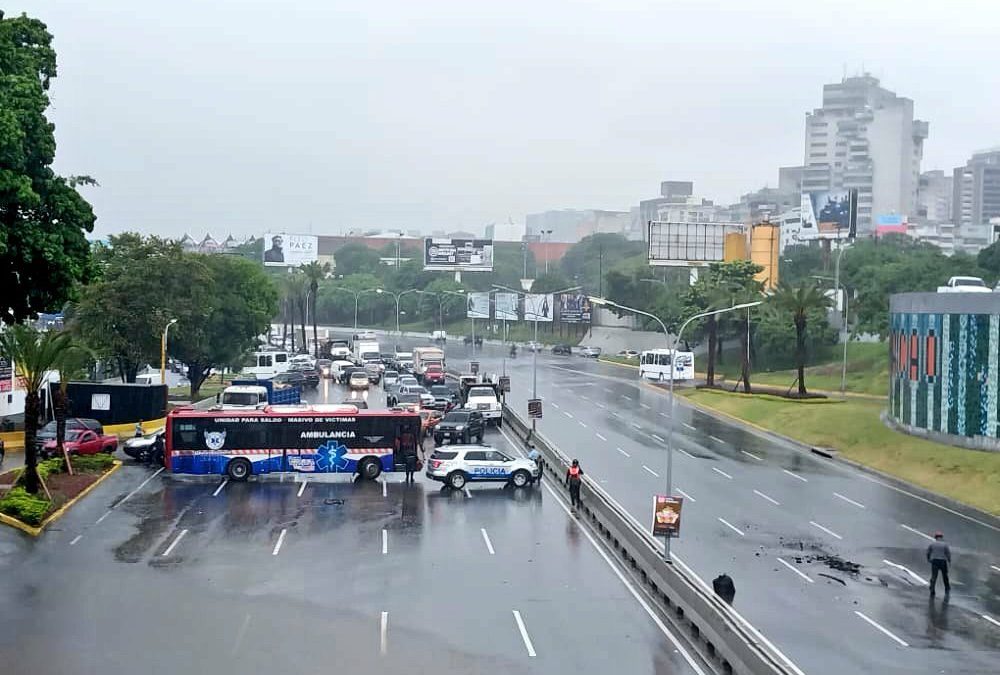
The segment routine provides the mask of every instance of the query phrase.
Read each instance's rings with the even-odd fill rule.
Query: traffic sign
[[[652,535],[674,538],[679,536],[681,521],[682,497],[670,497],[663,495],[655,495],[653,499],[653,514]]]
[[[529,418],[536,419],[540,419],[543,417],[542,408],[542,399],[528,399],[528,412]]]
[[[502,392],[507,393],[511,392],[510,385],[510,376],[501,376],[499,382],[500,388]]]
[[[479,373],[479,369],[480,363],[477,361],[471,361],[470,364],[470,372],[473,374],[477,374]]]

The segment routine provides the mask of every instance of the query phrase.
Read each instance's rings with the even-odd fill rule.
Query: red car
[[[423,377],[423,381],[426,386],[433,384],[443,384],[446,380],[445,372],[441,366],[431,365],[426,368]]]
[[[102,452],[109,453],[115,452],[118,446],[118,437],[113,435],[100,434],[90,429],[84,428],[80,429],[67,429],[64,447],[69,454],[90,455]],[[43,447],[43,456],[50,457],[56,455],[56,440],[48,440]]]

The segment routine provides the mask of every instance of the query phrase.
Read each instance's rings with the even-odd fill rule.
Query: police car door
[[[513,461],[503,453],[495,450],[487,450],[485,453],[485,463],[488,468],[490,478],[509,478],[510,474],[510,462]]]
[[[471,480],[486,480],[491,478],[491,462],[487,461],[487,452],[480,450],[471,450],[466,452],[465,457],[466,468]]]

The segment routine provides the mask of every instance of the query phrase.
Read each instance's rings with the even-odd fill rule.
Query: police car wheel
[[[374,480],[378,478],[381,472],[381,466],[376,460],[368,458],[362,462],[359,468],[359,474],[365,479],[370,480]]]
[[[464,473],[460,471],[456,471],[448,476],[448,485],[454,489],[461,490],[466,486],[467,479]]]
[[[251,472],[251,466],[249,460],[242,458],[237,458],[230,461],[227,467],[227,474],[230,479],[237,482],[246,481]]]
[[[519,470],[514,473],[511,480],[515,487],[524,487],[530,484],[531,478],[527,471]]]

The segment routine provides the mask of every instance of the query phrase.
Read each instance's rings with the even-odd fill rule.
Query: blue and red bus
[[[405,458],[408,448],[416,449],[420,436],[421,419],[416,412],[385,410],[362,410],[352,405],[313,405],[309,406],[271,406],[251,411],[201,410],[190,407],[177,408],[169,413],[166,426],[165,465],[169,471],[179,474],[223,474],[235,481],[242,481],[253,475],[283,472],[358,474],[367,479],[375,479],[384,471],[405,470]]]

